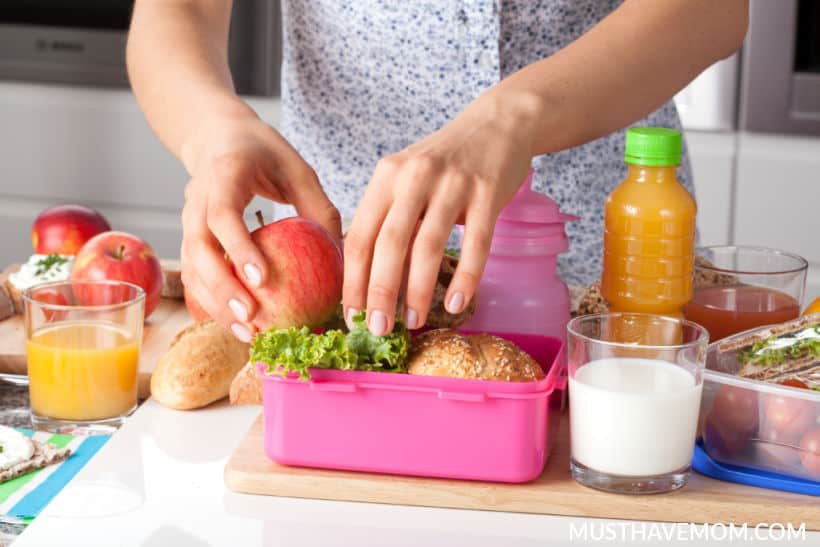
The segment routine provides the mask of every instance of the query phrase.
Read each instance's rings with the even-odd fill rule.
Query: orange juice
[[[692,297],[692,275],[694,252],[696,205],[692,197],[677,179],[676,170],[681,158],[681,134],[668,128],[631,128],[627,131],[626,148],[627,177],[608,197],[605,208],[604,253],[603,261],[602,292],[614,311],[649,313],[680,317],[682,308]]]
[[[135,406],[137,399],[137,373],[139,350],[139,342],[125,330],[110,323],[100,322],[63,322],[37,330],[27,342],[28,371],[30,383],[30,398],[33,412],[38,415],[64,420],[97,420],[124,415]]]

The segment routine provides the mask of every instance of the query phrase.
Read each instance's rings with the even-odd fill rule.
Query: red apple
[[[331,235],[317,223],[301,217],[290,217],[261,227],[251,233],[251,238],[265,257],[269,270],[268,282],[261,287],[253,287],[249,285],[242,271],[243,264],[232,264],[235,275],[257,301],[260,307],[252,322],[258,329],[285,328],[292,326],[317,326],[330,318],[335,312],[341,298],[343,277],[343,264],[341,251]]]
[[[37,216],[32,227],[32,243],[36,254],[45,254],[56,253],[66,255],[75,255],[88,240],[101,233],[111,230],[110,223],[98,212],[85,206],[70,205],[57,205],[46,209]]]
[[[200,305],[188,290],[186,287],[184,290],[184,302],[189,313],[195,321],[200,322],[210,319],[209,315]]]
[[[146,292],[145,309],[146,319],[159,303],[162,286],[162,277],[160,263],[150,245],[136,236],[124,232],[110,231],[98,235],[89,240],[76,256],[71,276],[72,280],[113,280],[129,282],[141,287]]]

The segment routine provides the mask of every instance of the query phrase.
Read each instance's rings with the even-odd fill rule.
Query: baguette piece
[[[159,360],[151,379],[151,395],[160,403],[171,408],[185,410],[203,407],[228,395],[231,381],[248,360],[249,345],[237,340],[234,336],[212,321],[193,324],[177,334],[168,350]]]
[[[173,259],[160,259],[160,263],[162,275],[162,290],[161,295],[163,298],[182,299],[184,296],[184,287],[181,278],[181,261]]]
[[[262,380],[256,368],[255,363],[248,362],[236,375],[231,383],[229,393],[229,400],[231,405],[257,405],[262,404]]]
[[[533,358],[510,341],[488,334],[463,335],[450,329],[437,329],[418,336],[412,343],[408,360],[408,374],[502,381],[534,381],[544,378],[545,374],[541,367]]]

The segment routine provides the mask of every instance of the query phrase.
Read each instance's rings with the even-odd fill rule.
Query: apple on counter
[[[162,273],[159,261],[150,245],[138,237],[124,232],[108,231],[95,236],[88,241],[77,254],[71,275],[71,280],[114,280],[132,283],[141,287],[146,292],[145,309],[145,318],[149,316],[159,303],[162,287]]]
[[[86,242],[96,235],[112,230],[109,223],[100,213],[95,210],[85,206],[70,204],[64,204],[50,207],[41,212],[36,218],[32,227],[32,243],[36,254],[46,255],[54,253],[64,255],[76,255]]]

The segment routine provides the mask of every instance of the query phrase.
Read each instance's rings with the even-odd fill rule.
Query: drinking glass
[[[784,251],[762,247],[744,246],[714,246],[698,249],[697,253],[709,262],[696,262],[692,300],[682,310],[685,317],[706,327],[713,341],[757,327],[785,322],[799,316],[806,280],[808,264],[804,258]]]
[[[697,427],[708,338],[706,330],[698,324],[680,319],[647,314],[608,313],[577,317],[568,323],[568,352],[571,452],[571,474],[576,481],[591,488],[620,493],[656,493],[672,491],[685,485],[689,475]],[[641,329],[623,329],[624,325],[640,325]]]
[[[23,292],[24,322],[32,424],[37,428],[57,432],[81,432],[94,433],[109,432],[119,427],[136,406],[138,365],[144,318],[145,292],[137,285],[116,281],[62,281],[36,285]]]

